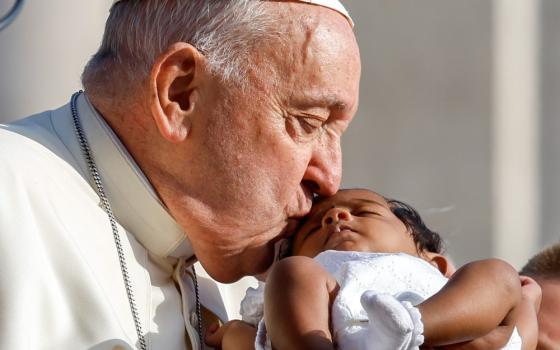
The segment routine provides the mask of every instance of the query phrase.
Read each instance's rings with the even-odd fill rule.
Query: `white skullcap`
[[[308,3],[325,7],[330,8],[340,13],[345,16],[350,23],[352,27],[354,27],[354,23],[348,12],[343,5],[339,0],[297,0],[295,1],[301,2]]]
[[[321,6],[329,8],[334,10],[340,13],[347,18],[347,19],[353,28],[354,27],[354,23],[348,12],[343,5],[339,0],[294,0],[297,2],[302,2]],[[122,0],[114,0],[113,5],[117,3]]]

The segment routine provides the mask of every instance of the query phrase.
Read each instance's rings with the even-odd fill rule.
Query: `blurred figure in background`
[[[520,274],[533,278],[540,286],[542,290],[542,299],[538,316],[539,336],[537,350],[556,350],[560,349],[560,244],[555,244],[543,250],[530,259],[526,265],[521,269]]]

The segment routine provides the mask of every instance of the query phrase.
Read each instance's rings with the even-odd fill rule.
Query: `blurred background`
[[[342,0],[354,19],[362,57],[361,101],[357,117],[343,139],[344,166],[343,187],[369,187],[387,196],[406,201],[418,209],[430,226],[442,234],[447,241],[448,251],[458,266],[470,260],[493,256],[505,258],[518,268],[533,254],[545,245],[557,241],[560,233],[560,138],[555,136],[560,129],[560,39],[560,2],[552,0],[457,0]],[[79,78],[84,64],[97,48],[111,1],[52,0],[48,1],[28,1],[16,21],[0,34],[0,122],[7,122],[67,103],[72,93],[80,88]],[[5,13],[13,4],[13,0],[0,0],[0,13]]]

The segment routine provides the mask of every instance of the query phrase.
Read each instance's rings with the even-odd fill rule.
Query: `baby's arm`
[[[329,325],[331,304],[338,290],[338,285],[335,279],[311,258],[300,256],[294,256],[282,260],[275,264],[267,279],[265,293],[265,322],[268,334],[275,349],[281,350],[285,349],[320,350],[325,349],[334,350]]]
[[[535,350],[537,342],[538,330],[536,316],[540,307],[541,295],[541,290],[537,283],[529,277],[520,276],[521,287],[522,291],[522,300],[519,315],[516,326],[522,339],[522,350]],[[492,331],[484,336],[473,340],[461,343],[438,347],[436,349],[447,350],[498,350],[503,348],[506,344],[511,336],[511,325],[503,325],[496,328]],[[431,348],[423,347],[423,349],[431,350],[436,348]]]
[[[455,343],[464,342],[484,336],[499,326],[507,326],[513,330],[521,301],[521,286],[518,274],[512,266],[498,259],[489,259],[469,263],[457,271],[440,291],[422,303],[418,305],[424,327],[425,346],[432,347]]]

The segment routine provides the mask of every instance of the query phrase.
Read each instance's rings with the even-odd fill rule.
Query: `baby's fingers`
[[[222,341],[226,328],[225,326],[219,327],[221,326],[217,323],[212,323],[207,329],[205,337],[205,343],[209,346],[213,347],[217,349],[221,349]]]

